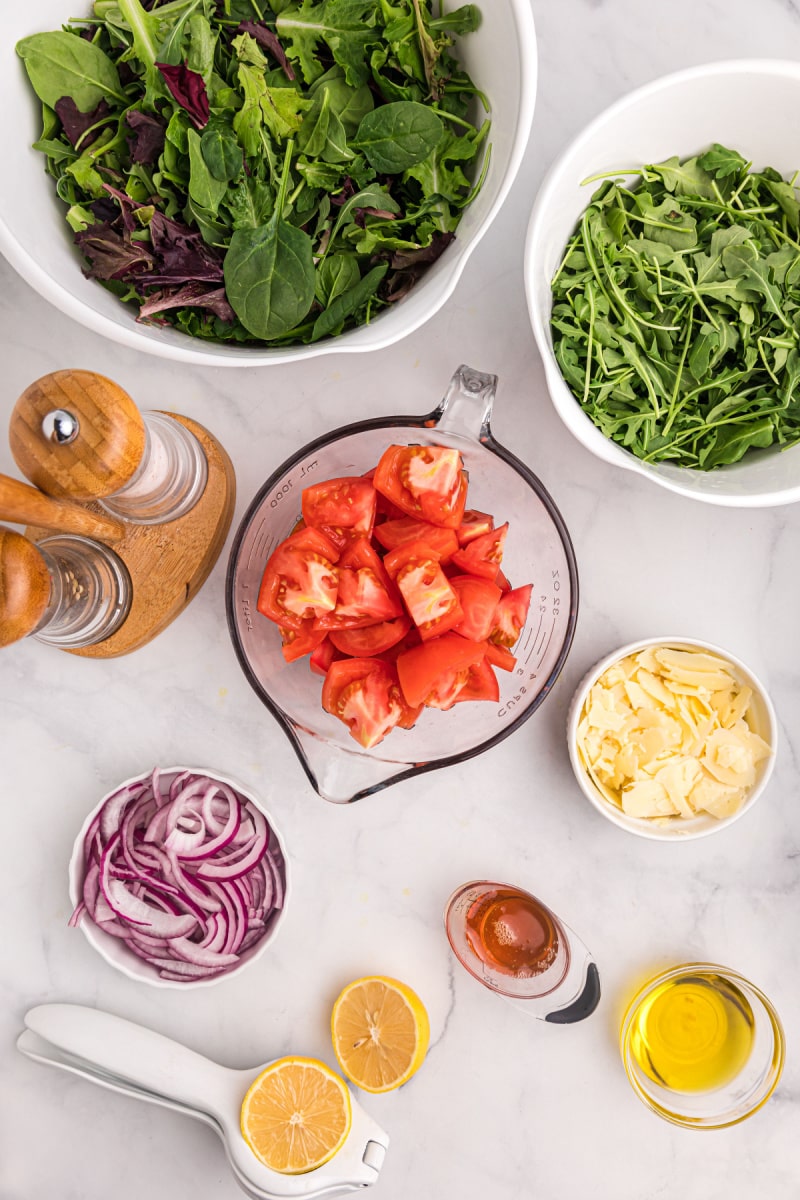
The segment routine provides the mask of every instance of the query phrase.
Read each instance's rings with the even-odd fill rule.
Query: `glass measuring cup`
[[[764,1105],[779,1084],[785,1059],[785,1038],[778,1014],[769,999],[754,985],[733,970],[708,963],[687,963],[666,971],[646,983],[632,999],[623,1019],[619,1042],[627,1077],[638,1097],[662,1118],[686,1128],[705,1129],[723,1128],[741,1122]]]
[[[577,615],[578,581],[573,547],[562,518],[541,482],[525,465],[492,437],[489,424],[498,378],[461,365],[454,374],[440,406],[424,416],[375,418],[337,429],[304,447],[268,479],[251,503],[234,540],[227,575],[227,615],[234,648],[248,681],[288,735],[312,785],[325,799],[348,803],[418,773],[460,762],[496,744],[520,726],[544,700],[560,672],[572,642]],[[343,724],[320,707],[321,683],[303,663],[285,664],[278,628],[256,611],[257,598],[263,570],[270,553],[290,533],[300,515],[301,491],[312,482],[367,472],[391,444],[430,444],[458,448],[470,476],[470,506],[493,513],[511,527],[502,569],[515,585],[534,582],[533,598],[526,627],[515,651],[518,661],[514,672],[499,672],[499,703],[464,703],[447,712],[426,709],[412,730],[395,731],[371,751],[360,749]]]
[[[597,968],[588,949],[578,936],[535,896],[513,885],[486,881],[473,881],[463,885],[452,894],[445,907],[445,928],[452,950],[465,970],[486,987],[509,1000],[526,1013],[550,1023],[566,1024],[580,1021],[591,1015],[600,1001],[600,986]]]

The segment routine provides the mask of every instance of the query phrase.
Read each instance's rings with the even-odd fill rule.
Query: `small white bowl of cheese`
[[[586,674],[571,701],[567,724],[569,758],[582,792],[602,815],[627,831],[656,840],[683,840],[714,834],[748,811],[764,791],[773,770],[777,745],[777,718],[765,687],[744,663],[724,649],[686,637],[657,637],[631,643],[606,656]]]

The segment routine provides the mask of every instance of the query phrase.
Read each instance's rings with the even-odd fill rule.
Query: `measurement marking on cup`
[[[304,465],[301,469],[300,478],[304,477],[306,474],[311,472],[317,468],[318,464],[317,460],[313,460],[313,461],[309,463]]]
[[[291,478],[281,486],[270,500],[270,507],[275,509],[284,498],[291,493],[293,486],[293,480]]]

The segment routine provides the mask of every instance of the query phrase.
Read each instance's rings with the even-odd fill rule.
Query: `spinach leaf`
[[[353,288],[361,278],[357,260],[352,254],[337,253],[332,255],[321,264],[316,274],[315,290],[317,299],[327,307],[339,296]]]
[[[234,180],[241,173],[243,164],[241,149],[235,137],[224,128],[214,127],[204,132],[200,141],[203,158],[212,176],[218,180],[228,182]]]
[[[217,179],[211,172],[204,156],[201,138],[194,129],[189,129],[187,133],[190,165],[190,175],[188,189],[190,198],[211,214],[215,215],[220,203],[228,188],[227,181]]]
[[[93,109],[104,99],[124,104],[126,100],[115,64],[98,46],[74,34],[60,31],[32,35],[18,42],[15,50],[22,59],[32,86],[38,97],[52,109],[62,97],[70,97],[80,111],[86,112]]]
[[[363,151],[371,166],[377,171],[392,174],[404,171],[426,158],[445,134],[443,123],[433,110],[417,102],[400,101],[379,107],[366,115],[360,123],[354,144]]]
[[[312,242],[307,234],[282,219],[288,181],[292,147],[291,141],[287,150],[275,212],[267,223],[257,228],[239,228],[233,233],[224,264],[224,278],[228,300],[241,323],[252,335],[264,340],[272,340],[290,331],[308,314],[314,299],[315,273]]]
[[[388,269],[388,264],[384,263],[374,268],[354,286],[335,297],[314,323],[311,339],[312,342],[340,331],[346,319],[366,302],[376,292]]]

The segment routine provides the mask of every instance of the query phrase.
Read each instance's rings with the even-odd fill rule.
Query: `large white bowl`
[[[3,3],[0,23],[3,51],[0,66],[0,140],[4,154],[2,200],[0,204],[0,251],[24,278],[59,309],[95,331],[135,349],[186,362],[216,366],[254,366],[303,360],[332,352],[363,352],[382,348],[415,331],[439,310],[454,290],[469,257],[495,218],[516,176],[528,140],[534,109],[537,75],[536,38],[530,0],[484,0],[481,29],[459,40],[458,57],[491,102],[491,158],[484,185],[459,224],[456,239],[407,297],[382,313],[373,323],[310,346],[273,348],[218,345],[191,338],[177,330],[136,323],[134,307],[125,305],[96,282],[83,278],[80,257],[65,219],[65,206],[56,197],[53,180],[45,175],[43,156],[30,148],[41,132],[40,107],[13,46],[21,37],[60,27],[68,18],[90,13],[91,0],[39,0],[33,5]]]
[[[595,118],[559,157],[547,175],[533,209],[525,252],[526,291],[533,330],[543,359],[549,391],[558,414],[579,441],[602,460],[636,472],[673,491],[695,499],[727,506],[760,507],[800,500],[800,445],[786,451],[771,449],[749,453],[743,462],[706,472],[664,464],[646,464],[604,436],[584,412],[564,380],[554,355],[550,327],[551,283],[569,237],[598,183],[582,186],[582,181],[596,174],[661,161],[674,155],[684,158],[703,151],[716,141],[737,149],[759,169],[769,164],[790,178],[800,166],[800,124],[776,118],[776,114],[795,112],[800,104],[800,65],[789,61],[755,60],[714,63],[663,77],[627,95]]]
[[[571,700],[567,720],[568,753],[575,778],[586,798],[601,815],[626,831],[653,840],[680,842],[710,835],[727,827],[751,809],[766,788],[774,768],[777,750],[778,728],[777,716],[765,687],[745,663],[725,649],[692,638],[667,636],[644,639],[621,647],[597,662],[582,679]],[[615,663],[650,647],[668,647],[683,650],[698,650],[707,652],[725,660],[738,683],[752,690],[750,717],[753,729],[771,747],[772,753],[757,765],[755,781],[740,808],[728,817],[718,818],[703,812],[692,818],[674,818],[661,822],[655,819],[630,816],[608,800],[599,790],[585,768],[578,750],[578,729],[584,705],[597,680]]]

